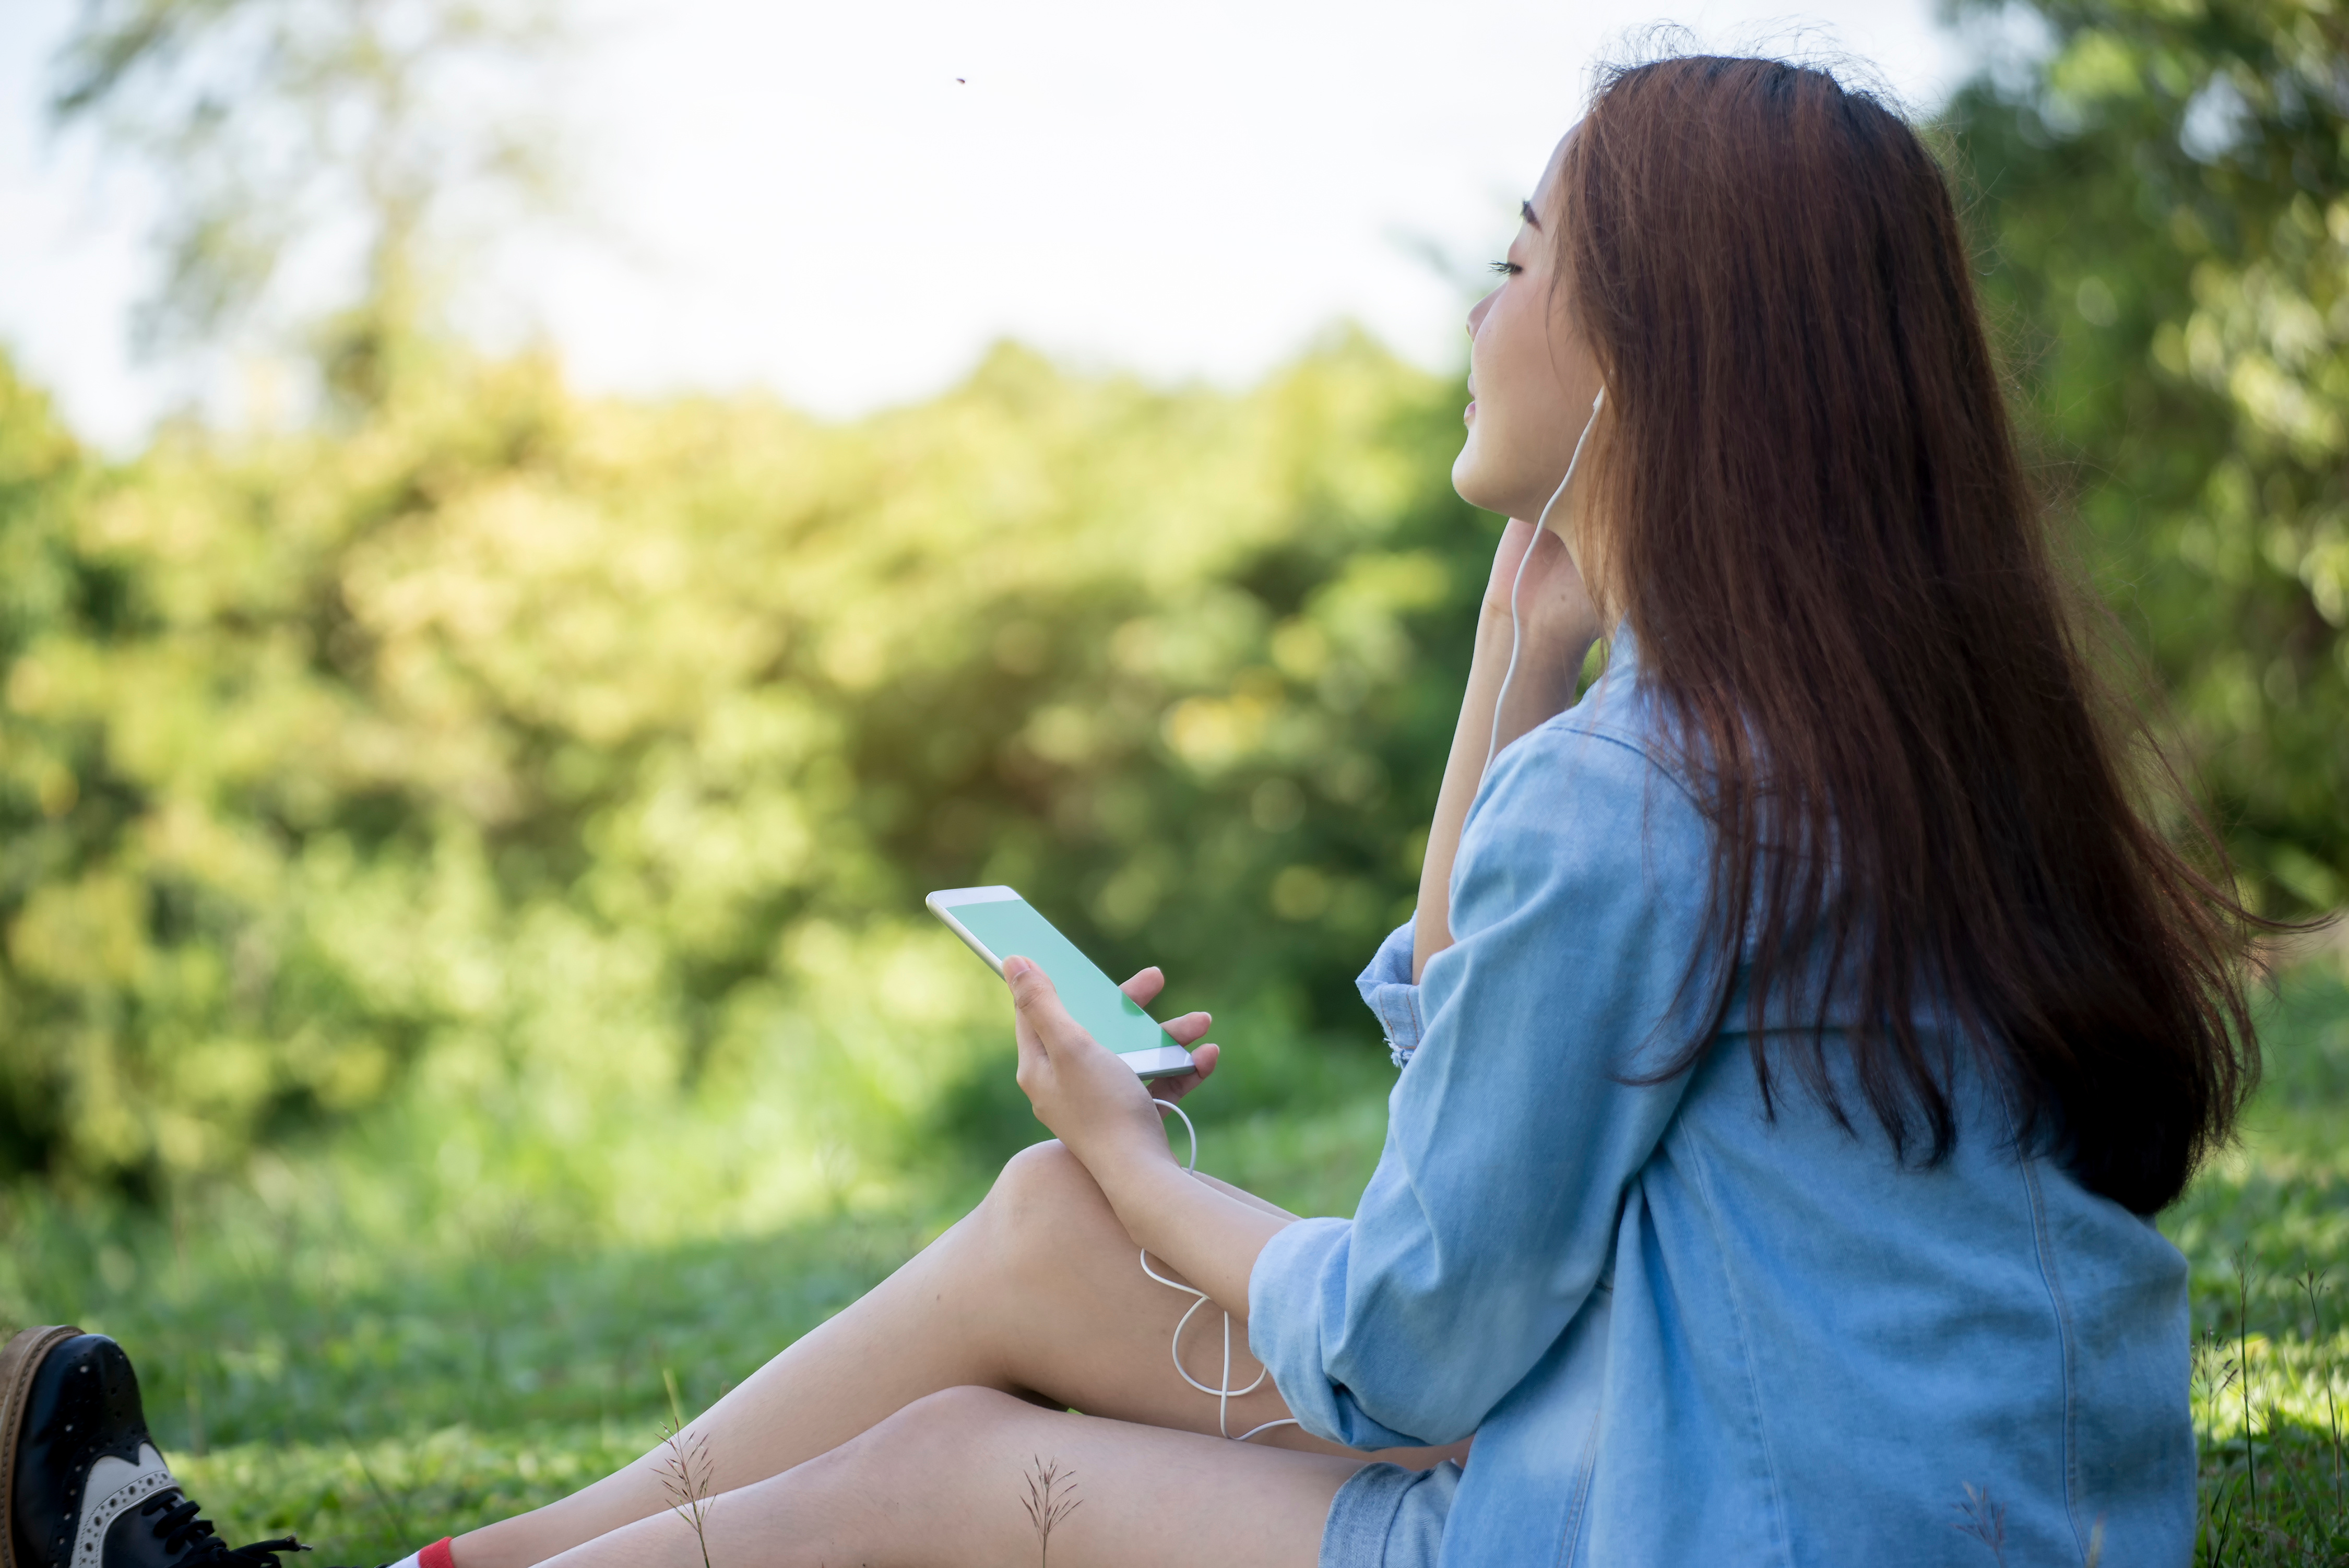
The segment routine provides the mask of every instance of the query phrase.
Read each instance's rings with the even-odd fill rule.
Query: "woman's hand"
[[[1153,1098],[1177,1100],[1214,1071],[1220,1047],[1209,1043],[1193,1047],[1194,1072],[1144,1085],[1123,1061],[1099,1043],[1069,1015],[1049,976],[1030,960],[1016,956],[1006,959],[1004,973],[1014,1000],[1019,1061],[1017,1078],[1040,1119],[1102,1181],[1113,1165],[1134,1160],[1173,1162]],[[1195,1011],[1162,1026],[1177,1043],[1191,1047],[1210,1026],[1211,1015]],[[1164,975],[1154,966],[1140,972],[1120,988],[1138,1005],[1146,1006],[1163,989]]]
[[[1471,671],[1423,855],[1415,921],[1412,976],[1417,983],[1430,959],[1453,942],[1448,922],[1449,882],[1465,818],[1490,756],[1571,705],[1580,668],[1600,629],[1599,613],[1563,541],[1554,532],[1513,518],[1506,525],[1495,557],[1478,623]],[[1516,579],[1521,562],[1526,572],[1521,585]]]
[[[1525,641],[1524,654],[1572,655],[1578,672],[1580,658],[1601,631],[1599,614],[1563,540],[1553,531],[1536,531],[1534,525],[1514,518],[1505,526],[1489,576],[1482,612],[1484,623],[1507,631],[1514,618]],[[1522,585],[1516,577],[1530,546],[1534,559],[1525,564]],[[1515,612],[1511,603],[1513,585],[1516,589]]]
[[[1475,661],[1505,674],[1515,651],[1516,672],[1504,695],[1496,673],[1481,707],[1487,744],[1505,746],[1572,705],[1580,667],[1599,630],[1599,614],[1562,539],[1553,531],[1511,519],[1498,546],[1481,614]],[[1514,618],[1510,610],[1511,589],[1521,562],[1526,563]],[[1496,726],[1491,704],[1505,696]],[[1481,683],[1472,677],[1470,702]]]
[[[1267,1242],[1294,1218],[1186,1175],[1169,1147],[1154,1099],[1176,1099],[1214,1070],[1219,1053],[1214,1045],[1193,1046],[1194,1073],[1144,1086],[1129,1067],[1069,1016],[1047,975],[1030,960],[1011,956],[1003,966],[1015,1002],[1019,1083],[1040,1119],[1088,1170],[1136,1246],[1164,1261],[1229,1313],[1246,1315],[1253,1264]],[[1190,1047],[1208,1027],[1209,1015],[1195,1012],[1163,1026],[1176,1041]],[[1120,987],[1140,1006],[1157,996],[1164,978],[1147,968]]]

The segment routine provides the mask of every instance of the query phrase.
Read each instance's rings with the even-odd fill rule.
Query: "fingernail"
[[[1004,977],[1009,980],[1027,972],[1034,965],[1023,957],[1015,955],[1007,958],[1004,966]]]

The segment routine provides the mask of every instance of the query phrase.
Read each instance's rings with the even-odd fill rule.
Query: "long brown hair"
[[[2226,1134],[2259,1068],[2240,966],[2249,916],[2226,891],[2218,845],[2203,829],[2209,875],[2165,841],[2138,797],[2169,776],[2129,707],[2108,700],[2023,469],[1972,288],[1967,248],[1942,171],[1902,119],[1822,71],[1770,60],[1695,57],[1627,67],[1606,78],[1565,158],[1560,272],[1609,392],[1590,505],[1605,575],[1714,818],[1714,920],[1695,970],[1721,975],[1715,1018],[1750,941],[1753,1062],[1767,1106],[1782,1063],[1848,1129],[1826,1063],[1826,996],[1856,997],[1861,1025],[1847,1037],[1855,1081],[1900,1157],[1941,1161],[1958,1138],[1949,1051],[1969,1051],[2003,1090],[2023,1141],[2058,1153],[2088,1188],[2147,1214],[2176,1199],[2204,1150]],[[1814,1028],[1765,1045],[1765,1006],[1824,953],[1828,972]],[[1920,1010],[1940,1008],[1959,1025],[1954,1036],[1920,1029]],[[1686,1070],[1705,1048],[1698,1039],[1658,1076]]]

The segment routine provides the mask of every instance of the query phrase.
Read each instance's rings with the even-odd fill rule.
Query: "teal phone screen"
[[[1052,981],[1061,1000],[1074,1019],[1111,1051],[1123,1053],[1173,1045],[1170,1036],[1071,942],[1022,900],[951,904],[951,914],[1000,960],[1019,954],[1038,964]]]

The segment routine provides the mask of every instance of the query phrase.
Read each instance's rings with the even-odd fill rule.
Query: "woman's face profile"
[[[1575,132],[1570,130],[1554,152],[1498,269],[1506,273],[1501,284],[1472,308],[1466,321],[1472,342],[1465,442],[1452,469],[1455,489],[1469,503],[1509,517],[1536,520],[1557,488],[1601,384],[1596,362],[1571,321],[1568,288],[1557,274],[1560,170]],[[1554,528],[1565,522],[1564,507],[1551,518]]]

